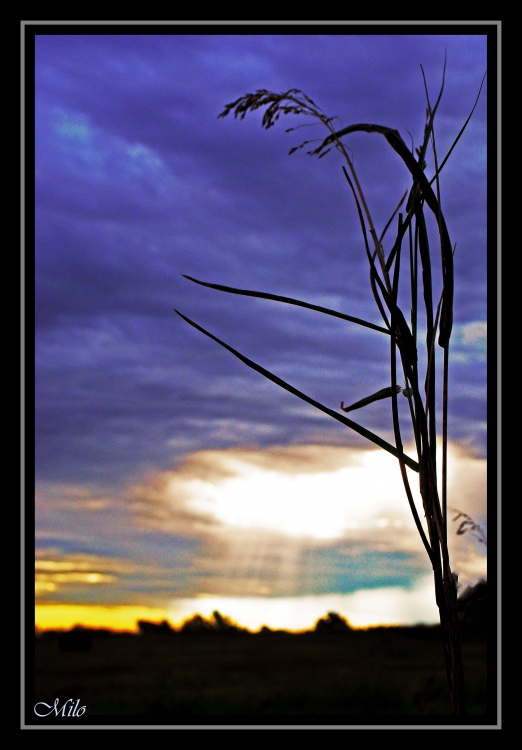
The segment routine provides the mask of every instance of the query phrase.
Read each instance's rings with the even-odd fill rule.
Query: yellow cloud
[[[69,554],[56,550],[38,550],[36,554],[35,567],[35,592],[37,596],[43,597],[47,594],[54,593],[65,586],[106,584],[115,582],[120,574],[129,574],[143,569],[138,564],[120,560],[78,553]]]
[[[152,608],[141,606],[117,606],[113,607],[94,605],[77,605],[55,604],[46,605],[40,604],[35,607],[35,620],[36,628],[40,630],[51,629],[69,629],[77,625],[81,625],[85,627],[135,631],[137,627],[137,620],[161,621],[167,619],[171,616],[171,610],[160,608]]]
[[[66,573],[54,573],[50,574],[36,573],[36,582],[71,583],[82,583],[93,584],[107,582],[111,582],[117,579],[114,576],[97,573],[83,573],[70,572]]]

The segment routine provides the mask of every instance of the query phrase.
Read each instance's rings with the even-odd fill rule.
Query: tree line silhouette
[[[273,629],[265,625],[256,633],[238,624],[228,617],[216,610],[207,619],[198,613],[183,622],[180,627],[175,628],[166,620],[159,622],[141,620],[137,621],[139,635],[147,637],[155,636],[194,635],[210,634],[221,635],[262,635],[284,633],[288,635],[289,631],[281,629]],[[459,616],[462,625],[485,633],[487,628],[487,579],[480,579],[475,585],[463,587],[457,600]],[[47,635],[58,634],[60,650],[70,652],[91,650],[93,636],[114,636],[116,632],[106,628],[88,628],[78,625],[67,631],[58,631],[48,630],[38,635]],[[335,612],[329,612],[323,617],[318,619],[312,629],[303,632],[322,634],[347,634],[355,630],[345,617]],[[436,626],[406,626],[406,629],[431,629],[440,627]]]

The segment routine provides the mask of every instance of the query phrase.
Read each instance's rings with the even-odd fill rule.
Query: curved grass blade
[[[459,140],[466,128],[470,120],[477,105],[480,95],[485,78],[487,73],[487,70],[484,75],[480,86],[479,91],[472,109],[469,115],[459,133],[453,143],[451,147],[438,168],[436,175],[430,180],[430,185],[434,182],[437,176],[441,171],[451,154]]]
[[[425,158],[430,138],[433,132],[435,116],[443,94],[445,82],[446,64],[446,54],[445,54],[441,87],[437,100],[433,108],[431,107],[428,90],[426,78],[423,66],[421,65],[422,74],[427,102],[429,119],[425,127],[424,138],[422,146],[418,154],[419,165],[423,166],[425,162]]]
[[[454,523],[462,517],[466,520],[461,522],[456,533],[458,535],[462,535],[468,531],[472,531],[478,540],[487,547],[487,540],[486,535],[481,527],[467,514],[455,508],[448,506],[448,509],[458,514],[452,519]]]
[[[423,170],[409,150],[397,130],[384,126],[366,123],[359,123],[347,127],[327,137],[319,147],[310,153],[318,155],[335,140],[339,140],[342,136],[357,132],[379,133],[383,135],[391,146],[401,158],[415,180],[420,186],[423,197],[435,216],[437,221],[440,235],[443,272],[443,284],[444,294],[438,343],[443,349],[448,346],[453,324],[453,301],[454,289],[452,248],[444,216],[440,211],[437,199]]]
[[[184,320],[192,326],[225,348],[251,368],[263,375],[274,383],[345,425],[393,455],[397,458],[401,458],[405,464],[415,471],[419,472],[419,464],[407,456],[403,453],[399,453],[396,448],[381,438],[365,428],[332,410],[311,398],[243,355],[191,320],[175,309],[174,311]]]
[[[378,274],[375,265],[374,256],[370,253],[363,216],[357,196],[352,181],[343,166],[344,173],[354,196],[360,220],[367,255],[371,270],[371,275],[372,289],[373,293],[382,315],[385,317],[375,286],[374,281],[378,284],[384,299],[390,312],[395,318],[407,353],[410,361],[410,366],[417,362],[417,353],[416,346],[401,310],[397,306],[392,296],[390,296]],[[389,277],[386,273],[386,280],[389,285]]]
[[[373,255],[370,253],[363,216],[360,206],[353,184],[343,166],[344,172],[351,188],[355,199],[358,211],[365,244],[366,251],[371,270],[372,290],[382,315],[385,317],[373,281],[377,282],[390,313],[395,317],[403,342],[406,347],[410,360],[410,365],[417,362],[417,353],[416,346],[408,326],[401,311],[397,306],[392,296],[390,296],[377,272]],[[386,279],[389,283],[388,275],[386,275]]]
[[[319,154],[336,139],[340,138],[351,133],[358,132],[378,133],[382,134],[391,146],[401,158],[413,177],[421,186],[424,198],[431,209],[436,216],[438,215],[438,203],[429,181],[421,167],[413,155],[411,154],[398,131],[392,128],[376,124],[366,123],[358,123],[346,127],[329,136],[314,150],[313,154]]]
[[[390,253],[386,262],[386,271],[389,272],[395,258],[397,252],[401,244],[403,238],[410,226],[414,213],[409,213],[404,221],[402,219],[402,214],[399,214],[399,222],[398,233],[393,247]]]
[[[408,191],[405,191],[403,195],[393,213],[384,228],[379,239],[379,244],[382,244],[382,242],[386,233],[394,218],[408,194]],[[389,271],[389,266],[387,261],[386,266],[386,270]]]
[[[352,192],[356,205],[364,241],[366,253],[370,263],[370,280],[372,292],[378,308],[385,323],[389,328],[389,323],[380,299],[376,286],[376,280],[382,284],[378,276],[374,261],[374,255],[370,252],[364,219],[359,200],[353,183],[344,166],[342,166],[343,172]],[[382,251],[379,254],[379,260],[383,263]],[[385,278],[389,280],[386,273]]]
[[[364,407],[365,406],[376,401],[391,397],[394,392],[398,393],[402,391],[402,387],[397,385],[395,388],[391,387],[384,388],[373,394],[360,400],[349,406],[344,407],[344,402],[342,402],[340,407],[342,411],[347,412]]]
[[[415,524],[428,555],[433,565],[433,551],[428,541],[420,520],[415,504],[411,490],[403,458],[404,454],[402,451],[402,439],[398,413],[397,394],[401,389],[396,382],[397,376],[396,369],[396,344],[395,335],[391,336],[391,360],[390,358],[392,386],[390,388],[392,400],[392,415],[396,444],[399,448],[400,453],[399,462],[403,483]]]
[[[216,284],[201,281],[187,275],[182,274],[184,278],[200,285],[221,291],[241,295],[262,298],[281,302],[310,309],[354,323],[390,335],[390,331],[385,328],[361,319],[351,316],[320,306],[283,296],[249,290],[244,290]]]

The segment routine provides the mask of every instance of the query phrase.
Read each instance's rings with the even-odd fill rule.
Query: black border
[[[236,22],[229,20],[196,22],[170,21],[149,23],[144,21],[104,22],[80,21],[63,23],[55,21],[21,22],[25,45],[25,94],[24,98],[25,152],[24,186],[25,206],[25,248],[21,248],[25,271],[25,421],[25,564],[26,568],[25,617],[21,631],[25,636],[22,653],[25,664],[25,712],[23,706],[21,728],[74,729],[91,728],[171,728],[180,731],[191,729],[273,729],[284,728],[301,731],[311,729],[427,728],[499,728],[497,715],[499,632],[497,613],[500,601],[497,575],[498,491],[499,467],[496,460],[498,447],[497,412],[498,383],[497,372],[497,347],[500,337],[496,325],[499,298],[497,292],[499,250],[498,246],[497,183],[498,111],[497,96],[498,46],[501,22],[480,21],[418,22],[391,21],[375,23],[367,22],[276,21]],[[34,139],[35,35],[110,35],[161,34],[166,35],[209,34],[341,34],[349,29],[349,34],[402,34],[485,35],[488,39],[488,320],[489,325],[488,355],[488,385],[489,416],[488,421],[488,534],[490,547],[489,580],[490,620],[488,626],[488,637],[492,646],[488,651],[488,686],[491,696],[487,717],[372,717],[371,725],[348,717],[333,725],[330,717],[307,719],[306,724],[291,724],[274,716],[270,724],[238,717],[239,721],[231,727],[229,719],[220,721],[218,717],[198,718],[198,724],[174,724],[144,717],[111,717],[86,716],[74,719],[38,719],[34,714],[34,617],[27,617],[34,608],[32,574],[34,535],[34,504],[28,488],[34,485],[34,386],[34,318],[34,255],[35,229],[34,206]]]

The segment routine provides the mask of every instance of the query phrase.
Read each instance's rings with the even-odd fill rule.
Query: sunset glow
[[[406,352],[375,300],[357,205],[343,174],[344,154],[336,148],[319,160],[299,147],[326,136],[333,123],[381,123],[399,133],[411,154],[422,146],[426,131],[426,95],[437,104],[436,139],[440,159],[451,153],[436,184],[455,257],[455,304],[449,363],[448,506],[469,515],[487,531],[486,443],[487,251],[488,35],[423,27],[372,33],[356,26],[302,27],[302,33],[213,34],[169,22],[166,27],[128,26],[129,32],[91,33],[91,26],[38,32],[30,43],[35,83],[34,147],[35,151],[35,591],[37,628],[100,627],[135,631],[138,619],[173,623],[217,610],[247,628],[309,629],[328,611],[337,611],[357,627],[437,621],[431,564],[409,506],[397,459],[375,444],[398,445],[391,405],[396,405],[405,453],[418,461],[411,418],[420,419],[420,403],[411,411],[407,397],[391,401],[390,342]],[[364,197],[360,207],[369,232],[383,247],[383,288],[387,267],[397,273],[397,303],[415,336],[423,401],[425,397],[426,328],[431,328],[420,269],[415,293],[414,251],[397,253],[396,226],[404,217],[413,175],[379,132],[346,132],[342,140]],[[242,118],[223,117],[227,104],[262,87],[277,93],[299,87],[327,120],[290,111],[264,131],[262,107]],[[448,522],[450,565],[464,586],[487,574],[486,548],[470,530],[460,534],[453,510]],[[437,249],[437,221],[428,217],[434,318],[447,269]],[[434,436],[442,431],[442,348],[435,351],[436,405],[427,407]],[[407,471],[422,530],[427,531],[417,472]],[[425,155],[427,178],[435,179],[437,164],[431,149]],[[416,379],[398,366],[395,379],[402,387]],[[262,291],[261,297],[222,293],[229,288]],[[359,405],[340,423],[342,405]]]
[[[361,453],[354,465],[327,473],[284,474],[239,465],[237,476],[215,484],[193,481],[187,488],[193,498],[190,503],[191,507],[211,514],[218,520],[231,527],[272,530],[296,537],[312,537],[318,539],[340,538],[346,530],[374,525],[380,527],[393,523],[400,525],[408,518],[409,510],[402,501],[403,488],[396,461],[385,453],[373,450]]]
[[[105,628],[114,630],[137,631],[137,620],[162,621],[170,617],[170,613],[167,609],[135,606],[116,606],[112,607],[96,605],[77,605],[58,604],[54,605],[36,605],[35,612],[35,625],[38,630],[59,629],[69,629],[77,625],[93,628]]]
[[[150,559],[140,565],[124,557],[60,552],[59,548],[39,551],[36,562],[37,627],[62,628],[76,625],[135,630],[137,619],[167,620],[175,626],[197,613],[209,617],[215,609],[253,631],[265,626],[295,630],[308,629],[327,611],[340,611],[355,627],[437,621],[429,563],[415,528],[395,459],[381,451],[311,445],[266,450],[199,451],[174,470],[151,475],[126,491],[133,512],[115,526],[111,516],[122,500],[106,498],[106,508],[86,515],[87,523],[100,517],[100,528],[113,528],[115,543],[137,533],[138,540],[167,532],[173,537],[200,540],[183,555],[164,564]],[[452,444],[449,451],[449,503],[462,504],[479,517],[485,507],[485,461],[471,457]],[[463,585],[487,574],[485,554],[469,536],[458,536],[449,530],[453,565]],[[75,498],[80,497],[82,512],[90,500],[88,492],[66,488],[53,494],[63,522],[76,524]],[[151,586],[160,592],[161,605],[145,595],[137,606],[135,588],[145,591]],[[418,477],[411,476],[413,489]]]
[[[428,578],[410,592],[391,588],[357,592],[351,595],[334,595],[271,598],[263,597],[235,597],[201,596],[195,599],[182,599],[165,608],[158,608],[138,606],[123,606],[107,607],[96,605],[37,605],[35,625],[38,630],[57,629],[69,629],[75,626],[131,631],[136,632],[139,619],[155,622],[167,621],[174,627],[178,627],[197,613],[209,618],[216,609],[240,625],[254,632],[265,625],[273,629],[282,629],[296,631],[312,629],[316,621],[330,610],[342,613],[354,627],[365,627],[383,625],[437,623],[437,611],[433,596],[431,582]]]

